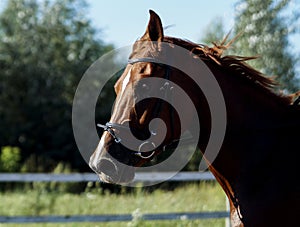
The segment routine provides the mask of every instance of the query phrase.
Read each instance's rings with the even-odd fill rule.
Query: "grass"
[[[211,211],[223,211],[226,209],[225,204],[225,196],[221,188],[216,183],[206,182],[194,183],[187,184],[177,187],[173,190],[167,190],[157,189],[150,193],[146,190],[142,188],[137,188],[130,193],[112,194],[106,191],[90,190],[87,192],[79,194],[73,194],[53,192],[49,192],[41,190],[30,190],[15,192],[10,192],[0,193],[0,216],[6,216],[29,215],[71,215],[114,214],[129,214],[138,213],[142,214],[153,213],[186,212]],[[186,220],[178,221],[145,221],[133,218],[131,222],[86,223],[71,223],[21,224],[25,227],[38,227],[42,226],[47,227],[94,227],[98,226],[111,227],[124,226],[131,227],[137,227],[141,226],[150,227],[165,227],[170,226],[174,227],[189,226],[191,227],[196,226],[214,226],[212,227],[224,226],[224,219],[199,220],[190,221]],[[6,226],[11,227],[21,226],[18,224],[0,224],[0,227]]]

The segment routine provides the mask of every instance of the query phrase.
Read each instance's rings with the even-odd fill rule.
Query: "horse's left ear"
[[[150,15],[150,19],[148,24],[147,29],[141,40],[158,41],[163,41],[164,36],[163,31],[163,29],[160,17],[153,11],[151,10],[149,10]]]

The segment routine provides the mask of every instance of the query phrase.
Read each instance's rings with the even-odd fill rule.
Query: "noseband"
[[[154,142],[147,141],[143,141],[139,146],[137,151],[132,151],[133,154],[140,157],[140,158],[147,159],[151,158],[155,153],[155,149],[157,148]],[[117,136],[114,130],[128,130],[129,133],[131,133],[129,127],[116,123],[107,122],[105,125],[99,124],[97,124],[97,126],[108,132],[113,138],[116,144],[117,143],[121,143],[122,139]],[[132,65],[136,63],[143,62],[148,62],[155,63],[164,67],[166,70],[165,69],[164,79],[169,80],[170,76],[171,68],[167,65],[162,64],[156,61],[156,59],[152,58],[137,58],[135,59],[130,59],[129,58],[128,63]],[[173,89],[173,87],[171,87],[169,82],[165,82],[163,86],[159,89],[165,92],[165,97],[169,96],[169,91]],[[161,100],[160,99],[155,107],[154,113],[158,116],[155,117],[159,117],[160,113],[161,113],[163,101]],[[171,133],[173,133],[173,121],[174,123],[173,111],[170,111],[171,129]],[[154,150],[150,151],[142,151],[144,146],[149,146],[149,145],[153,147]],[[153,131],[149,132],[153,135],[156,135],[156,132]],[[162,148],[165,150],[167,145],[166,145]],[[172,143],[179,142],[174,140]],[[150,152],[152,152],[148,155],[145,155],[149,153]]]

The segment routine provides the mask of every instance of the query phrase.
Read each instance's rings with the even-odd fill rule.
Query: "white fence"
[[[31,173],[0,173],[0,182],[95,182],[100,180],[95,173],[79,173],[65,174]],[[145,173],[141,172],[137,172],[135,175],[134,182],[154,182],[161,181],[165,179],[169,176],[174,176],[167,180],[170,181],[196,181],[211,180],[215,180],[214,176],[209,172],[180,172],[176,173],[168,172],[162,173],[164,172],[155,173],[157,172],[147,172]]]
[[[63,216],[0,216],[0,223],[57,223],[80,222],[100,222],[123,221],[131,221],[133,217],[129,214],[121,215],[85,215]],[[0,182],[92,182],[99,181],[95,173],[83,173],[61,174],[28,173],[24,174],[14,173],[2,173],[0,176]],[[180,172],[175,175],[168,173],[137,173],[134,182],[159,182],[166,178],[166,176],[174,175],[174,176],[167,181],[200,181],[215,180],[214,176],[208,172]],[[216,212],[175,213],[153,214],[144,214],[142,218],[144,220],[184,220],[203,219],[224,218],[228,219],[229,215],[229,211],[220,211]],[[228,220],[226,220],[227,224]]]

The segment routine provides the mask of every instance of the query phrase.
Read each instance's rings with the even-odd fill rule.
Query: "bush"
[[[6,146],[1,148],[0,161],[0,171],[3,172],[15,172],[19,170],[20,168],[20,162],[21,158],[20,153],[20,149],[17,147]]]

